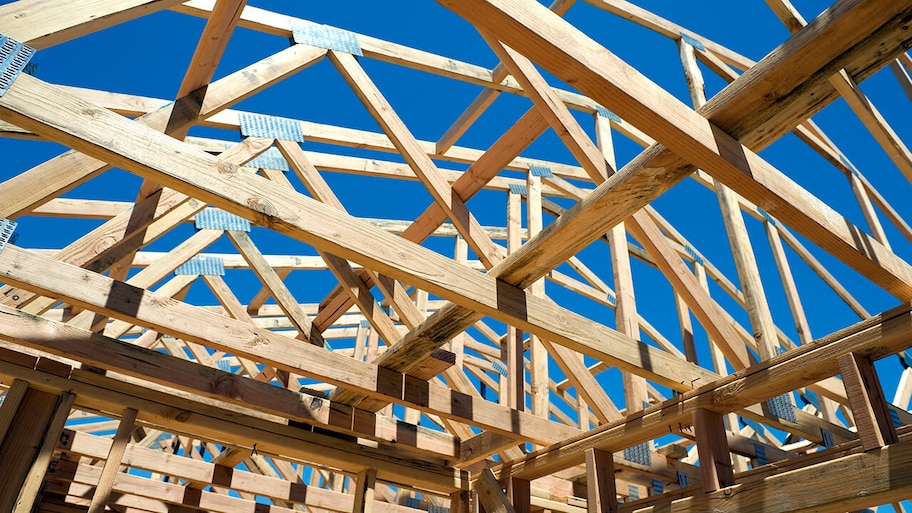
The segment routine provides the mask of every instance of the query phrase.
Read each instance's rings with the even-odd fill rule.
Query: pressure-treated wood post
[[[843,380],[864,450],[868,451],[898,442],[898,437],[894,427],[888,406],[872,362],[869,357],[852,353],[848,353],[838,358],[839,365]]]
[[[597,449],[588,449],[585,453],[588,494],[588,513],[616,513],[618,509],[613,455],[609,452]]]
[[[699,455],[704,491],[709,492],[715,491],[735,484],[731,459],[722,416],[717,413],[703,409],[698,409],[693,414],[694,427]]]

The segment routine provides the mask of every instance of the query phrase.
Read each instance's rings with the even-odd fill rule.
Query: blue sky
[[[204,23],[201,19],[165,11],[37,53],[38,77],[49,82],[173,99]],[[433,1],[280,2],[251,0],[249,4],[335,26],[491,68],[498,60],[471,26]],[[640,0],[642,6],[757,61],[789,36],[764,2]],[[323,61],[237,106],[245,110],[374,131],[380,129],[328,61]],[[436,141],[482,88],[368,59],[360,61],[417,138]],[[685,102],[690,102],[675,44],[669,39],[577,0],[567,19]],[[906,180],[840,99],[814,119],[906,219],[911,215]],[[687,179],[654,204],[706,257],[738,283],[713,192]],[[860,227],[866,225],[844,176],[789,135],[762,152],[765,158]],[[350,212],[360,216],[413,220],[431,201],[419,183],[326,174]],[[791,251],[787,251],[815,338],[859,320]],[[672,340],[680,340],[673,296],[667,282],[655,271],[635,261],[634,278],[640,312]],[[912,130],[908,100],[887,68],[861,85],[899,135],[907,141]],[[485,149],[530,106],[525,98],[503,94],[458,144]],[[761,223],[746,219],[775,321],[789,336],[797,338]],[[238,28],[216,74],[217,78],[283,49],[289,42],[279,37]],[[87,221],[68,221],[51,226],[42,218],[22,218],[19,244],[25,247],[59,248],[98,223]],[[898,305],[898,301],[820,250],[812,251],[872,314]],[[6,179],[62,151],[58,145],[29,141],[1,140],[7,166],[0,170],[0,179]],[[140,179],[116,170],[68,194],[72,197],[134,200]],[[485,192],[469,203],[482,224],[503,225],[505,193]],[[613,326],[611,310],[548,285],[548,292],[562,304]],[[316,279],[293,272],[290,283],[302,301],[318,301],[333,284],[326,276]],[[570,156],[551,130],[525,152],[525,156],[572,163]],[[313,252],[299,244],[255,230],[254,237],[266,253]],[[595,243],[579,256],[611,284],[608,250],[603,243]],[[880,367],[887,397],[891,400],[900,368],[893,357]],[[912,253],[909,243],[880,216],[895,251],[907,260]],[[640,151],[636,145],[615,134],[620,164]],[[827,3],[810,0],[793,2],[807,19],[816,15]],[[239,134],[223,130],[195,129],[190,134],[238,141]],[[711,293],[746,326],[747,318],[717,287]],[[708,96],[725,85],[704,67]],[[391,154],[342,149],[347,154],[402,161]],[[238,295],[245,301],[258,289],[247,276]],[[432,239],[428,246],[449,253],[453,242]],[[592,116],[579,114],[578,119],[591,134]],[[154,247],[164,249],[180,240],[166,238]],[[304,149],[327,151],[327,147],[305,142]],[[205,291],[188,299],[207,303]],[[225,240],[214,249],[234,251]],[[441,168],[464,169],[459,164],[441,163]],[[698,327],[698,344],[706,338]]]

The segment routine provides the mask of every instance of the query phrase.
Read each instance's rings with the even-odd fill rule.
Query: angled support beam
[[[53,415],[44,427],[32,425],[32,429],[36,429],[43,436],[34,458],[19,492],[15,507],[12,511],[16,513],[28,513],[32,511],[41,488],[59,438],[64,428],[75,400],[75,395],[69,392],[63,392],[57,400],[53,410]]]
[[[233,243],[245,260],[250,264],[251,268],[269,290],[271,294],[299,333],[299,338],[319,347],[324,347],[324,342],[319,332],[312,328],[311,322],[301,308],[297,300],[269,264],[246,232],[230,230],[226,232]]]
[[[87,513],[101,513],[105,510],[108,499],[112,491],[115,479],[119,471],[127,445],[131,440],[137,414],[137,410],[127,407],[124,411],[107,456]]]
[[[503,249],[493,243],[468,209],[463,198],[451,187],[379,90],[352,55],[331,51],[328,55],[343,76],[395,145],[408,164],[425,186],[433,198],[488,269],[501,260]]]
[[[481,471],[475,482],[475,490],[480,510],[484,513],[517,513],[503,489],[493,474],[488,468]]]
[[[665,276],[681,294],[713,338],[718,341],[735,368],[745,368],[749,363],[747,351],[723,315],[719,306],[699,284],[681,259],[668,243],[651,218],[643,212],[636,212],[627,220],[627,228],[645,247]],[[608,165],[606,155],[591,140],[550,86],[529,60],[507,46],[487,36],[488,43],[523,86],[527,93],[589,175],[590,179],[598,186],[614,173],[613,167]],[[527,286],[532,280],[515,281],[517,276],[536,276],[546,273],[551,269],[526,269],[521,271],[516,267],[500,266],[493,270],[500,279],[519,286]],[[634,338],[638,338],[635,304],[619,306],[620,314],[626,315],[624,308],[633,308],[630,322],[618,323],[619,331]],[[625,303],[633,300],[632,290],[625,282],[618,290],[624,293]],[[641,406],[644,396],[633,403]],[[578,196],[580,202],[585,198]]]
[[[838,361],[846,391],[858,429],[859,437],[865,450],[877,449],[890,444],[897,443],[898,439],[889,408],[872,361],[868,356],[853,353],[849,353],[839,357]]]
[[[169,126],[175,129],[190,125],[224,110],[263,89],[321,59],[327,51],[301,45],[295,45],[212,83],[207,89],[205,100],[201,100],[191,95],[177,100],[137,119],[138,123],[163,131]],[[69,151],[47,162],[18,175],[0,184],[0,217],[13,219],[29,211],[36,206],[74,187],[109,168],[107,163],[74,151]],[[176,123],[175,119],[183,119],[181,124]],[[199,101],[203,102],[201,109],[197,105]]]
[[[783,129],[791,129],[795,115],[802,119],[824,105],[816,95],[813,107],[802,104],[827,80],[814,74],[830,66],[840,66],[865,76],[900,50],[910,35],[902,33],[903,20],[912,7],[886,2],[871,10],[878,16],[865,16],[871,2],[841,2],[789,41],[711,101],[697,114],[599,45],[540,5],[519,0],[438,0],[510,46],[530,49],[530,57],[560,78],[571,83],[598,102],[612,107],[620,116],[644,127],[662,143],[646,150],[589,197],[503,262],[505,267],[537,271],[503,275],[506,280],[523,286],[570,256],[595,237],[653,199],[693,170],[674,154],[702,168],[752,202],[769,206],[765,209],[897,297],[912,299],[912,270],[909,265],[783,175],[732,137],[741,137],[748,145],[761,145]],[[773,98],[761,90],[774,82],[782,94]],[[762,126],[762,135],[752,142],[748,132]],[[552,244],[558,234],[562,244]]]
[[[452,186],[453,190],[466,201],[480,190],[522,151],[547,129],[548,124],[535,108],[528,111],[502,136],[484,153],[467,170]],[[401,238],[418,243],[423,241],[447,219],[441,206],[434,202],[402,233]],[[329,296],[339,298],[315,319],[315,324],[321,328],[329,325],[352,305],[335,289]],[[388,350],[389,355],[403,348],[402,344],[398,343]],[[425,352],[430,353],[446,340],[440,342],[432,341],[435,345]],[[418,333],[414,333],[403,338],[417,338]],[[410,343],[408,347],[416,347],[417,343]]]
[[[0,7],[0,33],[40,50],[158,11],[167,9],[180,4],[182,0],[118,0],[99,2],[84,0],[73,1],[69,0],[19,0]]]

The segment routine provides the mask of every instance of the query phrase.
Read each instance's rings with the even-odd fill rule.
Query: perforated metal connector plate
[[[650,442],[643,442],[645,443],[638,444],[631,447],[625,448],[623,452],[625,460],[644,465],[651,465],[651,459]]]
[[[6,219],[0,219],[0,252],[2,252],[6,245],[14,241],[14,231],[17,225],[16,222]]]
[[[266,169],[286,171],[289,171],[289,166],[279,150],[275,148],[271,148],[245,164],[245,166]]]
[[[4,95],[19,75],[25,69],[35,52],[33,48],[1,34],[0,35],[0,96]]]
[[[194,218],[196,229],[204,229],[227,230],[248,232],[252,229],[249,220],[241,217],[224,211],[217,208],[210,207],[199,212]]]
[[[680,33],[681,37],[683,41],[691,46],[695,49],[701,51],[705,51],[705,48],[701,41],[689,35],[684,33]]]
[[[219,257],[205,256],[197,256],[188,261],[173,271],[175,275],[223,276],[225,272],[223,259]]]
[[[293,119],[249,113],[241,113],[239,116],[239,122],[241,134],[246,137],[250,136],[300,142],[304,141],[303,133],[299,122]]]
[[[538,165],[529,165],[529,172],[534,176],[546,178],[552,178],[554,175],[552,171],[549,167]]]
[[[621,118],[615,114],[611,111],[601,106],[597,106],[597,114],[601,117],[609,119],[611,121],[618,123],[622,122]]]
[[[330,50],[339,51],[359,56],[363,55],[357,35],[348,31],[334,27],[303,20],[292,20],[291,25],[294,43],[304,44]]]

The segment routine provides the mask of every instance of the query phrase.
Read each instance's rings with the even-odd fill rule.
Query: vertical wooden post
[[[1,447],[6,434],[15,417],[17,411],[28,389],[28,382],[16,378],[8,390],[0,407],[0,445]]]
[[[75,399],[75,395],[65,391],[56,402],[53,415],[42,434],[44,435],[37,452],[32,462],[16,501],[16,505],[12,512],[17,513],[31,513],[45,476],[52,456],[64,427]]]
[[[721,489],[735,484],[732,464],[722,416],[717,413],[700,408],[693,413],[693,419],[704,489],[707,493]]]
[[[616,328],[619,332],[637,339],[640,339],[639,324],[633,285],[625,224],[621,222],[608,231],[608,237],[616,296],[616,306],[615,310]],[[626,406],[628,415],[643,409],[643,403],[649,398],[645,379],[626,371],[622,371]],[[609,120],[596,113],[596,137],[598,147],[611,169],[617,168]]]
[[[450,513],[471,513],[470,493],[466,490],[459,490],[461,491],[453,492],[450,496],[450,508],[449,506]]]
[[[858,431],[864,450],[868,451],[898,442],[898,437],[877,374],[869,357],[852,353],[837,358],[849,401],[853,411]]]
[[[548,362],[548,353],[544,345],[538,337],[531,334],[529,338],[530,356],[530,371],[531,409],[533,414],[540,417],[548,417],[550,401]],[[531,238],[537,235],[542,229],[541,177],[534,174],[530,170],[527,174],[527,221],[528,236]],[[544,279],[539,279],[529,286],[528,290],[533,296],[545,297]]]
[[[54,413],[58,397],[52,394],[32,389],[27,389],[13,417],[6,434],[0,446],[0,459],[3,463],[3,470],[0,474],[0,511],[12,511],[37,453],[47,425]]]
[[[513,477],[509,477],[507,484],[507,494],[511,502],[516,513],[531,513],[531,485],[529,480]]]
[[[357,476],[357,480],[355,492],[353,509],[352,513],[371,513],[374,501],[376,478],[376,469],[372,468],[368,468],[360,472]]]
[[[137,412],[135,408],[126,408],[124,412],[111,446],[89,508],[87,513],[100,513],[104,510],[109,497],[124,454],[134,429]]]
[[[618,507],[613,456],[610,452],[597,449],[589,449],[585,451],[588,505],[588,513],[617,513]]]
[[[525,410],[525,381],[524,374],[525,370],[523,354],[523,332],[517,328],[508,325],[505,350],[507,369],[508,373],[505,392],[502,389],[502,395],[506,400],[502,403],[513,409],[520,410]],[[512,191],[508,193],[507,216],[507,250],[509,254],[521,246],[521,195]]]

